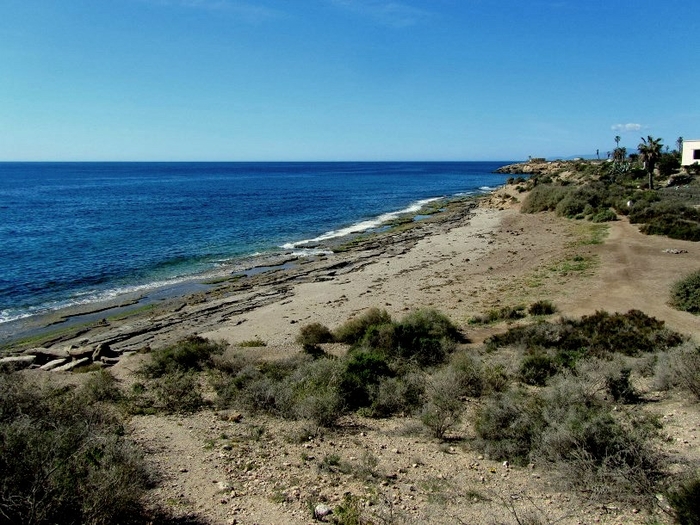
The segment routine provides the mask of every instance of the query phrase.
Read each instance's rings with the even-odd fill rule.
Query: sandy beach
[[[304,324],[321,323],[332,329],[372,307],[385,309],[396,319],[417,308],[432,307],[446,314],[469,339],[467,346],[479,352],[484,338],[507,329],[507,323],[473,324],[469,320],[492,309],[549,300],[556,306],[558,315],[575,317],[601,310],[624,312],[634,308],[665,321],[667,326],[700,341],[700,324],[695,316],[668,307],[669,287],[678,277],[698,268],[700,244],[641,234],[624,219],[602,225],[556,217],[553,213],[523,214],[519,209],[523,195],[508,185],[479,200],[454,202],[432,218],[355,241],[334,253],[317,258],[280,261],[275,269],[220,281],[207,291],[164,301],[155,307],[60,330],[42,340],[25,341],[24,346],[93,348],[105,343],[122,356],[110,370],[126,390],[135,381],[134,372],[147,357],[147,352],[193,334],[229,342],[236,352],[258,359],[282,359],[301,351],[295,340]],[[209,409],[190,415],[137,415],[129,420],[129,432],[162,482],[148,494],[148,500],[198,524],[311,523],[308,501],[323,501],[339,506],[348,492],[378,502],[366,511],[391,523],[520,523],[518,515],[538,516],[538,523],[648,523],[650,514],[624,502],[608,501],[560,489],[555,473],[535,468],[514,468],[485,457],[469,446],[469,417],[455,430],[465,441],[439,442],[423,433],[417,420],[409,416],[378,419],[349,416],[340,428],[309,441],[292,439],[304,429],[302,421],[287,421],[259,414],[233,414]],[[648,410],[662,417],[670,451],[682,462],[697,461],[697,408],[675,394],[651,404]],[[335,458],[354,468],[354,475],[321,468],[325,459]],[[358,474],[364,467],[379,471],[386,481],[366,483]],[[49,374],[61,381],[78,381],[87,374]],[[468,400],[464,413],[471,414],[479,404]],[[252,347],[237,345],[254,340],[265,344]],[[367,467],[361,458],[370,458],[374,466]]]
[[[234,344],[254,339],[265,341],[267,354],[291,352],[301,325],[318,322],[333,329],[367,308],[381,307],[397,318],[412,309],[432,307],[445,313],[477,343],[495,328],[468,327],[469,319],[496,307],[526,305],[543,298],[553,302],[562,316],[578,316],[601,310],[624,312],[634,307],[665,321],[670,328],[700,338],[700,327],[694,315],[672,309],[667,304],[669,287],[678,277],[695,269],[700,256],[697,243],[643,235],[624,219],[602,225],[560,218],[550,214],[523,215],[518,208],[523,195],[507,186],[482,199],[454,202],[444,211],[428,219],[366,238],[356,238],[350,246],[329,255],[313,258],[275,260],[270,270],[219,281],[208,291],[160,301],[149,308],[123,313],[118,310],[99,311],[91,316],[95,321],[64,328],[55,318],[46,323],[52,334],[24,342],[23,346],[82,346],[106,343],[119,352],[140,351],[147,347],[156,348],[194,333]],[[67,319],[78,312],[60,312]]]

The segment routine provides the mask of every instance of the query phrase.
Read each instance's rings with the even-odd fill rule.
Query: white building
[[[683,140],[681,165],[686,166],[691,165],[695,163],[700,163],[700,140]]]

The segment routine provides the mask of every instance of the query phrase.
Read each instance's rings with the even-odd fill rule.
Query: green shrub
[[[371,308],[362,315],[350,320],[345,323],[334,332],[334,336],[337,341],[349,344],[354,344],[358,342],[362,339],[369,328],[373,326],[380,326],[392,323],[391,316],[384,310],[380,310],[377,308]]]
[[[306,419],[321,427],[329,427],[333,426],[346,409],[345,401],[341,395],[340,389],[344,371],[344,363],[340,360],[332,358],[322,358],[309,362],[302,362],[293,373],[288,376],[279,390],[277,403],[282,415]]]
[[[556,374],[559,368],[553,359],[548,355],[541,353],[537,353],[525,357],[521,364],[519,373],[522,381],[527,384],[538,386],[544,386],[549,378]]]
[[[651,202],[641,201],[635,203],[629,213],[630,222],[642,224],[640,230],[645,234],[664,235],[676,239],[695,241],[700,241],[700,210],[685,205],[668,199]]]
[[[460,396],[475,397],[479,397],[487,390],[487,379],[485,375],[484,367],[480,360],[473,354],[465,351],[461,351],[452,355],[449,367],[454,371],[458,383]]]
[[[371,407],[371,415],[375,417],[388,417],[395,414],[407,415],[420,407],[425,390],[425,380],[421,374],[413,373],[409,373],[399,377],[381,377]]]
[[[590,220],[595,223],[600,223],[604,222],[617,221],[617,214],[613,210],[609,209],[604,210],[600,211],[591,216]]]
[[[297,400],[294,409],[296,416],[300,418],[309,420],[318,426],[326,428],[332,427],[336,424],[339,417],[344,411],[343,401],[340,396],[337,390],[332,388],[326,388],[315,393],[311,393]]]
[[[588,316],[583,316],[580,320],[562,319],[555,323],[541,321],[533,325],[511,328],[505,333],[492,336],[486,341],[487,347],[491,350],[506,346],[517,345],[531,351],[551,349],[558,364],[566,368],[572,368],[580,358],[585,357],[611,355],[615,353],[634,356],[644,353],[664,350],[680,345],[684,340],[681,335],[664,328],[664,322],[648,316],[638,310],[631,310],[624,314],[600,311]]]
[[[432,309],[421,309],[408,314],[396,325],[396,341],[397,345],[396,352],[400,358],[414,361],[421,366],[428,366],[442,363],[453,348],[455,342],[462,339],[461,335],[456,327],[444,314]]]
[[[443,314],[433,309],[423,309],[409,313],[400,322],[393,322],[386,312],[375,309],[371,309],[362,316],[348,322],[335,331],[336,340],[351,344],[356,348],[360,348],[382,354],[386,360],[392,361],[399,360],[414,362],[421,366],[429,366],[443,362],[449,353],[453,350],[455,342],[463,339],[455,325]]]
[[[545,211],[554,211],[559,203],[563,200],[570,190],[565,187],[548,184],[537,184],[522,202],[521,209],[522,213],[535,213]]]
[[[528,313],[531,315],[536,316],[552,315],[556,312],[556,308],[550,301],[546,300],[540,300],[531,304],[528,309]]]
[[[675,513],[675,517],[680,525],[700,525],[700,478],[694,477],[681,482],[667,492],[667,497],[669,502]]]
[[[227,346],[225,342],[216,343],[199,336],[190,336],[172,345],[153,352],[151,362],[144,365],[141,371],[146,377],[155,378],[174,372],[200,371],[214,365],[213,356],[221,354]]]
[[[303,326],[300,330],[300,332],[296,339],[297,342],[305,347],[313,347],[321,344],[334,342],[334,336],[328,328],[320,323],[314,323]]]
[[[671,305],[676,309],[689,312],[695,314],[700,314],[700,269],[673,283],[671,290]]]
[[[249,340],[242,341],[236,345],[242,348],[256,348],[268,346],[266,342],[259,338]]]
[[[475,416],[474,427],[477,436],[476,445],[493,459],[498,460],[507,460],[515,464],[527,464],[533,450],[536,446],[544,423],[542,416],[542,403],[539,396],[527,393],[521,390],[512,390],[504,393],[500,393],[490,396],[476,412]]]
[[[392,372],[384,356],[375,352],[362,350],[352,353],[344,364],[344,368],[339,387],[341,397],[348,408],[353,410],[363,407],[369,407],[373,402],[379,383],[383,377],[391,376]]]
[[[84,384],[80,391],[87,397],[89,401],[108,402],[118,402],[122,400],[124,396],[119,387],[117,379],[107,370],[101,369],[92,375]]]
[[[141,457],[125,439],[123,425],[115,413],[106,406],[87,403],[84,395],[71,388],[61,388],[32,381],[20,376],[1,374],[0,380],[0,523],[27,523],[39,525],[58,523],[81,523],[93,525],[107,525],[131,522],[142,514],[141,498],[149,482],[150,476]]]

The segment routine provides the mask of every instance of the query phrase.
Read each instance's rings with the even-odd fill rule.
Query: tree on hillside
[[[617,147],[613,152],[613,161],[616,163],[622,163],[625,161],[626,155],[626,148],[624,147]]]
[[[654,139],[652,136],[648,136],[647,139],[641,138],[642,142],[638,146],[639,153],[645,169],[648,173],[649,189],[653,189],[653,174],[655,166],[661,155],[661,150],[662,146],[661,142],[661,138]]]

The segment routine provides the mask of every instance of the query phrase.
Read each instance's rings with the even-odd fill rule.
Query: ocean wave
[[[75,292],[72,297],[64,300],[51,301],[38,305],[29,306],[21,308],[0,310],[0,324],[16,321],[38,315],[46,314],[67,308],[72,308],[101,303],[106,303],[130,296],[137,298],[151,291],[180,285],[195,280],[195,276],[185,276],[175,278],[156,281],[144,284],[129,285],[103,290],[83,290]]]
[[[440,200],[440,197],[436,197],[417,201],[403,209],[382,214],[374,218],[358,222],[344,228],[336,230],[332,230],[314,238],[283,244],[280,248],[293,250],[306,245],[343,237],[357,233],[361,233],[378,227],[404,214],[418,212],[427,204]]]

